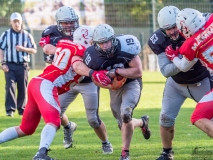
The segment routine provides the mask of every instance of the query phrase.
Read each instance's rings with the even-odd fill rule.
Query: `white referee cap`
[[[19,13],[15,12],[11,14],[10,19],[12,21],[17,20],[22,21],[22,17]]]

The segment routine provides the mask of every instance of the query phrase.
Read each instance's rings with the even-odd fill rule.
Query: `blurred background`
[[[73,7],[78,14],[80,24],[84,24],[88,25],[95,26],[101,23],[106,23],[110,25],[114,28],[116,34],[131,34],[135,36],[139,39],[141,43],[142,51],[140,55],[143,65],[143,69],[147,71],[158,71],[157,58],[152,52],[147,45],[147,42],[153,32],[158,29],[157,16],[158,13],[161,8],[168,5],[172,5],[178,7],[180,10],[184,8],[193,8],[198,10],[204,13],[206,12],[213,13],[213,0],[0,0],[1,3],[0,8],[0,34],[6,30],[10,27],[10,16],[13,12],[17,12],[21,13],[24,21],[23,28],[29,31],[33,36],[36,42],[38,49],[37,55],[31,55],[31,60],[30,65],[31,69],[43,69],[46,65],[43,59],[43,53],[41,48],[38,43],[41,37],[41,34],[44,29],[51,25],[56,24],[55,19],[55,14],[57,9],[62,6],[65,5]]]

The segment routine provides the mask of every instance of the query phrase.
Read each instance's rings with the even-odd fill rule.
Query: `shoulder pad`
[[[149,39],[148,41],[149,45],[150,43],[155,44],[159,44],[163,43],[166,39],[166,37],[160,29],[159,29],[153,33]]]
[[[42,33],[42,37],[49,35],[58,31],[57,28],[57,26],[55,25],[51,25],[53,26],[50,26],[43,31]]]
[[[122,35],[115,38],[120,42],[121,47],[121,51],[123,51],[133,55],[138,55],[141,51],[141,45],[139,41],[135,36],[131,35]]]
[[[160,29],[158,29],[158,30],[154,32],[151,36],[148,41],[148,44],[151,49],[154,53],[158,55],[159,54],[165,51],[166,47],[171,44],[171,42],[169,38],[164,35]]]

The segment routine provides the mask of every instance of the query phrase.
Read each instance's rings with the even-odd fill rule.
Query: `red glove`
[[[50,44],[50,35],[47,35],[49,36],[43,37],[41,38],[39,42],[39,45],[43,48],[46,44]]]
[[[109,71],[105,70],[101,70],[99,71],[93,71],[92,75],[92,79],[97,82],[101,84],[102,85],[107,86],[111,83],[111,79],[105,74]]]
[[[175,51],[172,47],[172,45],[170,45],[168,46],[167,47],[165,51],[166,54],[169,60],[170,59],[172,62],[173,60],[173,59],[179,55],[179,49],[177,46]]]

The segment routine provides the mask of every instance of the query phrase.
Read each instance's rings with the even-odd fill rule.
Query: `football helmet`
[[[167,6],[163,7],[159,12],[158,15],[158,23],[160,28],[164,30],[167,29],[169,29],[176,25],[176,17],[180,10],[177,7],[173,6]]]
[[[77,14],[76,13],[73,8],[66,6],[62,6],[64,7],[60,7],[56,12],[55,19],[56,17],[57,26],[58,30],[67,36],[72,36],[74,31],[79,27],[79,18]],[[62,22],[72,22],[73,24],[63,27],[61,23]]]
[[[85,48],[89,48],[87,47],[91,46],[92,42],[92,35],[93,37],[94,28],[90,27],[91,26],[82,25],[74,31],[73,38],[73,42],[81,45],[85,47]]]
[[[161,30],[164,35],[165,36],[170,38],[171,40],[175,42],[179,40],[180,38],[178,30],[176,27],[176,17],[179,11],[180,11],[177,7],[173,6],[166,6],[164,7],[159,11],[158,16],[158,23]],[[168,30],[174,27],[175,29],[171,31],[173,32],[166,33],[166,30]]]
[[[116,48],[118,43],[115,37],[114,31],[112,27],[110,25],[106,24],[100,24],[96,26],[94,30],[93,36],[93,40],[96,50],[97,50],[103,55],[108,57],[112,57],[114,52],[115,52]],[[110,48],[104,51],[105,50],[102,50],[99,44],[109,41],[110,39],[112,43],[112,44]]]
[[[202,13],[197,10],[189,8],[186,8],[182,10],[178,13],[176,20],[177,27],[180,32],[185,38],[189,38],[197,31],[201,28],[203,27],[206,22],[205,18]]]

